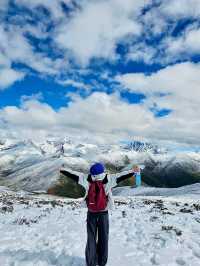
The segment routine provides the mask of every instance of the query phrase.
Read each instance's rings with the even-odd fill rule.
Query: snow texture
[[[130,266],[134,265],[141,266],[159,265],[174,266],[184,265],[189,266],[196,266],[200,265],[200,200],[196,197],[200,190],[199,184],[175,190],[172,197],[168,197],[168,190],[164,189],[152,188],[151,193],[149,188],[138,188],[129,190],[130,197],[124,196],[127,192],[127,188],[121,188],[117,190],[119,196],[115,196],[115,210],[109,213],[110,224],[109,255],[108,266]],[[4,187],[0,187],[0,261],[2,266],[74,266],[85,266],[85,261],[84,254],[86,239],[86,208],[82,207],[81,200],[75,200],[44,195],[34,195],[23,191],[16,193]],[[149,192],[152,196],[147,196]]]

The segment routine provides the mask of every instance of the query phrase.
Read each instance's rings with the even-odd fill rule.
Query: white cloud
[[[6,25],[6,31],[3,22],[0,27],[0,49],[10,62],[18,62],[26,64],[35,70],[43,74],[54,75],[58,75],[61,71],[66,72],[69,68],[69,61],[73,55],[81,66],[87,66],[92,58],[102,58],[110,61],[119,59],[120,55],[116,53],[116,46],[118,42],[122,42],[126,45],[131,40],[132,45],[127,54],[125,59],[136,61],[144,61],[147,65],[156,62],[166,64],[179,60],[184,52],[189,56],[199,52],[199,42],[200,36],[198,27],[185,31],[179,38],[164,37],[163,42],[154,47],[146,44],[146,40],[165,33],[176,24],[169,24],[169,20],[177,21],[183,17],[198,17],[200,13],[200,4],[199,0],[177,0],[161,1],[160,5],[154,6],[143,15],[140,15],[143,7],[153,2],[150,0],[126,0],[78,1],[79,8],[74,8],[74,1],[68,0],[60,0],[56,1],[48,0],[15,0],[15,3],[20,6],[24,6],[36,13],[39,6],[43,6],[49,10],[51,16],[44,21],[42,20],[35,25],[27,23],[20,24],[20,26],[16,26],[17,19],[22,22],[24,18],[19,19],[21,15],[16,15],[10,20],[10,24]],[[60,48],[64,48],[63,57],[59,59],[54,59],[51,55],[39,52],[33,47],[25,36],[26,32],[40,39],[50,38],[58,44],[52,48],[58,52]],[[63,2],[73,9],[68,17],[63,11],[61,4]],[[48,33],[47,26],[49,22],[54,23],[54,28]],[[5,12],[8,1],[2,0],[1,5]]]
[[[6,9],[7,11],[8,5],[9,0],[1,0],[0,3],[0,11],[4,11],[5,13]]]
[[[153,95],[142,104],[130,104],[121,100],[118,94],[107,95],[106,93],[94,93],[85,99],[78,97],[74,98],[68,107],[62,107],[57,111],[53,110],[50,106],[35,99],[24,99],[20,107],[9,106],[0,110],[0,120],[6,121],[7,129],[12,133],[14,137],[23,138],[44,138],[50,134],[56,136],[71,136],[81,138],[87,137],[89,139],[102,139],[105,141],[114,141],[124,139],[142,138],[147,140],[160,142],[189,144],[192,145],[198,145],[199,141],[199,132],[200,128],[199,117],[199,101],[193,101],[182,98],[181,100],[175,96],[169,95],[165,99]],[[176,107],[169,116],[159,118],[155,118],[149,108],[153,102],[157,102],[158,106],[165,107]]]
[[[9,26],[5,31],[5,26],[3,23],[0,27],[0,50],[4,52],[0,55],[4,58],[4,61],[8,61],[10,65],[13,62],[18,63],[22,63],[43,74],[52,75],[60,74],[59,73],[61,70],[67,68],[67,59],[64,63],[62,59],[53,59],[49,57],[42,53],[36,52],[24,35],[25,31],[27,27],[23,28],[13,25]]]
[[[165,139],[188,143],[198,144],[198,133],[200,129],[199,115],[200,113],[200,64],[196,64],[187,62],[170,66],[150,75],[146,75],[142,73],[134,73],[118,76],[117,79],[123,86],[133,92],[144,93],[147,97],[143,104],[148,108],[156,107],[159,110],[164,108],[172,110],[171,114],[165,117],[157,119],[152,126],[152,130],[149,134],[149,137],[158,136],[158,139]],[[160,93],[164,94],[161,97]]]
[[[143,15],[140,19],[143,23],[143,27],[142,31],[143,37],[140,42],[132,45],[127,56],[128,59],[134,61],[143,61],[148,64],[155,63],[159,63],[163,65],[167,65],[171,63],[174,63],[180,60],[189,60],[194,55],[199,54],[200,50],[200,31],[198,23],[192,21],[194,19],[198,19],[200,16],[200,0],[170,0],[168,1],[161,1],[160,5],[154,6]],[[188,27],[182,29],[178,27],[178,23],[184,19],[192,19]],[[176,28],[178,35],[179,36],[175,37],[172,34]],[[153,40],[157,40],[157,43],[153,45],[149,44]]]
[[[38,93],[30,95],[22,95],[20,100],[21,102],[22,107],[23,105],[23,104],[29,101],[39,101],[43,100],[43,96],[42,92],[38,92]]]
[[[58,29],[58,33],[56,37],[57,42],[60,46],[73,52],[78,62],[86,66],[93,57],[104,58],[108,60],[113,60],[116,56],[115,50],[117,42],[124,39],[129,35],[136,36],[141,33],[141,26],[136,19],[139,14],[142,7],[150,1],[138,0],[133,2],[129,0],[121,1],[112,0],[106,1],[89,1],[84,5],[82,9],[76,12],[71,20],[63,22],[63,26]]]
[[[150,64],[154,61],[154,57],[156,53],[156,49],[148,46],[144,44],[137,44],[135,45],[129,49],[129,51],[126,55],[126,59],[132,61],[141,62],[141,61],[145,63],[146,64]]]
[[[111,95],[108,95],[104,93],[94,93],[86,99],[76,98],[68,107],[62,107],[56,112],[49,106],[34,99],[23,100],[21,107],[9,106],[3,108],[0,112],[0,120],[4,120],[10,129],[9,131],[13,132],[13,136],[21,138],[25,137],[38,138],[46,136],[50,133],[59,136],[77,136],[81,137],[86,136],[89,138],[102,138],[112,140],[119,139],[125,137],[140,136],[141,132],[149,129],[154,119],[152,114],[139,105],[130,105],[120,100],[119,96],[115,94]]]
[[[200,53],[200,29],[198,25],[192,25],[187,28],[181,35],[175,38],[169,37],[163,40],[162,47],[163,45],[163,50],[165,50],[166,57],[165,60],[167,62],[173,62],[173,60],[183,59],[191,56]]]
[[[155,93],[170,93],[179,95],[181,97],[186,97],[189,99],[194,98],[192,99],[197,99],[197,96],[200,96],[199,83],[200,85],[200,64],[196,64],[189,62],[177,64],[169,66],[149,75],[145,75],[144,73],[131,73],[119,76],[115,79],[120,82],[127,88],[132,91],[143,93],[149,95]]]
[[[50,128],[50,127],[55,125],[56,123],[56,113],[51,107],[46,104],[33,99],[34,100],[23,101],[21,108],[19,108],[15,106],[8,106],[4,108],[1,112],[1,115],[4,120],[5,121],[9,124],[25,133],[24,131],[27,129],[33,131],[33,134],[35,134],[37,129],[41,129]]]
[[[66,80],[58,80],[58,83],[67,87],[70,86],[72,86],[76,88],[88,90],[91,89],[91,86],[85,84],[85,83],[79,81],[71,80],[73,79],[68,79]]]
[[[0,55],[0,68],[6,67],[10,67],[11,63],[10,61],[5,55],[1,54]]]
[[[91,59],[96,58],[101,58],[112,61],[118,60],[121,56],[115,52],[117,43],[122,42],[126,47],[131,46],[128,50],[125,59],[135,61],[142,61],[148,64],[156,62],[167,64],[180,59],[183,53],[187,53],[188,57],[199,52],[199,30],[197,26],[192,28],[191,27],[178,38],[172,38],[169,31],[168,37],[156,46],[147,45],[145,40],[149,40],[168,31],[170,27],[173,28],[175,24],[169,24],[170,19],[179,19],[178,11],[189,17],[195,17],[199,6],[199,0],[193,0],[189,3],[185,0],[178,0],[162,1],[160,6],[154,6],[143,15],[140,15],[142,8],[151,3],[151,0],[127,0],[123,1],[119,0],[85,1],[83,0],[78,2],[80,8],[73,8],[73,1],[69,0],[60,0],[52,2],[51,0],[14,0],[20,6],[25,6],[35,12],[39,6],[43,6],[49,10],[51,16],[44,21],[42,20],[35,25],[26,23],[15,26],[20,15],[15,15],[8,25],[1,24],[0,29],[0,48],[11,63],[16,62],[22,63],[45,75],[59,75],[59,73],[68,71],[72,55],[80,65],[84,67],[88,65]],[[60,48],[64,49],[62,58],[56,59],[51,56],[48,52],[49,47],[46,46],[47,53],[38,52],[36,48],[32,46],[25,36],[26,32],[42,40],[49,38],[56,42],[52,48],[55,51],[60,52]],[[65,2],[68,6],[72,7],[72,11],[69,16],[64,13],[61,6],[61,2]],[[47,26],[49,22],[53,23],[55,26],[49,33],[47,30]],[[8,1],[3,1],[2,7]]]
[[[14,70],[10,68],[3,68],[1,69],[0,67],[0,90],[2,90],[10,86],[11,85],[15,82],[20,80],[24,78],[25,74],[23,72],[19,72]]]
[[[15,0],[15,3],[19,5],[28,7],[29,9],[38,8],[40,6],[47,8],[47,10],[49,10],[52,16],[56,19],[60,18],[64,15],[60,4],[61,1],[59,0],[54,1],[50,0],[19,0]],[[68,0],[70,1],[64,1],[69,3],[72,1]]]
[[[140,20],[143,24],[143,39],[148,39],[156,37],[161,35],[167,31],[169,26],[166,16],[163,14],[159,8],[159,6],[155,5],[157,6],[152,6],[148,11],[139,18]],[[154,1],[151,2],[154,3]]]
[[[61,1],[43,0],[14,0],[19,5],[23,5],[35,12],[39,6],[44,6],[49,10],[51,15],[49,19],[55,27],[51,32],[46,31],[47,21],[32,25],[26,24],[17,26],[17,17],[13,18],[13,23],[5,25],[2,21],[0,28],[0,86],[3,90],[14,82],[23,78],[25,73],[12,69],[12,63],[21,63],[37,71],[41,74],[55,76],[58,83],[68,70],[73,78],[77,78],[73,65],[69,68],[68,58],[73,54],[80,66],[87,66],[92,58],[102,58],[108,60],[117,60],[118,56],[115,49],[118,42],[123,42],[125,49],[132,45],[125,56],[126,60],[143,61],[148,64],[155,62],[167,63],[182,59],[184,53],[189,57],[200,52],[200,27],[196,24],[187,28],[175,38],[170,36],[178,20],[182,18],[197,18],[200,14],[200,2],[196,0],[176,0],[162,1],[160,6],[154,7],[143,16],[140,16],[141,9],[151,0],[125,0],[79,1],[80,9],[74,9],[70,16],[65,15],[60,5]],[[6,124],[17,137],[36,136],[45,136],[52,132],[57,135],[83,135],[94,136],[112,139],[127,138],[135,136],[159,140],[173,141],[196,144],[199,142],[199,136],[200,127],[199,123],[200,103],[200,65],[187,62],[167,67],[150,75],[134,73],[118,76],[117,80],[128,90],[145,94],[147,97],[141,104],[133,105],[123,102],[117,94],[108,95],[104,93],[95,93],[85,99],[78,97],[73,97],[69,107],[63,107],[56,111],[50,106],[41,102],[41,96],[22,97],[20,107],[8,106],[0,110],[0,120],[4,122],[1,132]],[[65,49],[62,58],[56,59],[48,53],[38,51],[28,40],[25,36],[27,32],[40,39],[50,38],[57,42],[57,46],[52,47],[57,51],[61,48]],[[172,109],[172,114],[162,118],[155,118],[149,108],[153,107]],[[88,89],[80,80],[76,79],[63,81],[66,86],[72,85],[78,88]],[[154,46],[150,46],[151,41],[163,34],[167,35],[163,41]],[[7,1],[1,0],[0,9],[6,10]],[[101,78],[112,79],[111,75],[102,74]],[[62,0],[66,3],[72,4],[70,0]],[[162,97],[158,96],[159,92],[166,95]]]
[[[198,0],[169,0],[167,1],[162,1],[160,8],[159,8],[161,13],[162,12],[165,16],[176,19],[191,17],[196,18],[200,16],[200,1]]]

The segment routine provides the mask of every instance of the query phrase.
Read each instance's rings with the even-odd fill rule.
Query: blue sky
[[[83,137],[93,140],[104,142],[138,139],[159,142],[167,144],[195,147],[199,146],[198,132],[200,128],[199,119],[200,87],[200,1],[172,0],[167,1],[157,0],[94,0],[55,0],[2,0],[0,4],[0,137],[29,138],[45,138],[52,135],[57,136]]]

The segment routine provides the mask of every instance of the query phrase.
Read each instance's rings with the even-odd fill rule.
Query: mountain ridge
[[[0,185],[5,185],[12,188],[19,189],[24,189],[29,191],[38,190],[46,190],[60,183],[60,177],[59,170],[63,165],[69,169],[87,174],[91,163],[96,161],[100,161],[104,163],[108,172],[113,173],[119,172],[125,170],[131,169],[134,164],[141,164],[146,167],[142,170],[142,181],[150,186],[159,187],[178,187],[195,183],[200,182],[200,152],[187,152],[175,153],[150,143],[142,142],[133,142],[122,144],[100,144],[79,142],[66,139],[47,140],[42,143],[31,140],[17,141],[6,140],[5,142],[1,141],[0,150]]]

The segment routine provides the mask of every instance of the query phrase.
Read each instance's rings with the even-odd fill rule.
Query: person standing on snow
[[[60,173],[72,179],[85,188],[86,192],[84,199],[85,199],[88,208],[87,217],[87,242],[85,251],[86,261],[87,266],[105,266],[107,262],[108,258],[108,246],[109,228],[109,224],[108,209],[112,209],[114,205],[113,201],[112,196],[111,188],[115,187],[118,183],[138,173],[139,169],[134,167],[134,169],[130,171],[123,172],[119,174],[115,175],[111,175],[105,174],[105,169],[103,164],[99,163],[96,163],[91,166],[90,172],[86,178],[85,175],[78,175],[63,169],[60,170]]]

